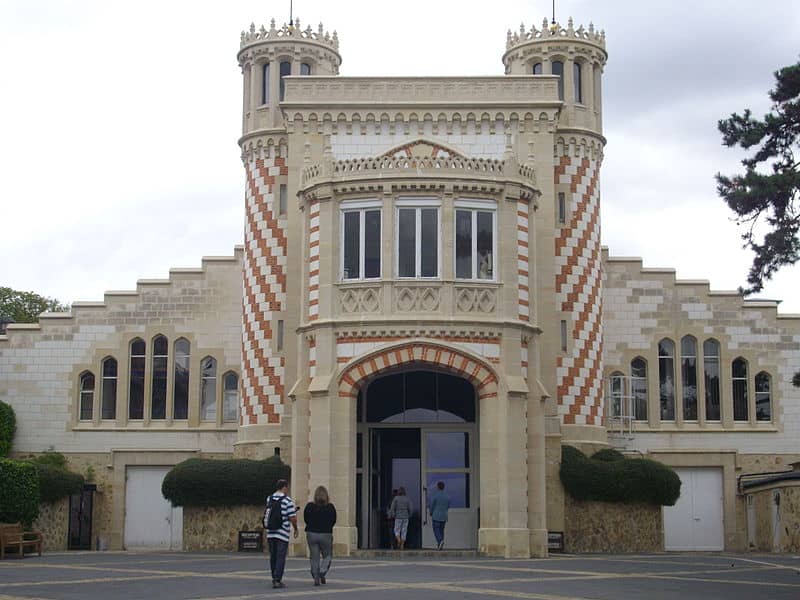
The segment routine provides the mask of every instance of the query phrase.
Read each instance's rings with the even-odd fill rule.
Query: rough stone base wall
[[[800,487],[782,487],[754,493],[756,523],[755,540],[756,546],[755,550],[763,552],[794,553],[800,552]],[[778,527],[778,532],[774,531],[773,513],[775,509],[773,494],[780,490],[780,504],[778,508],[780,520]]]
[[[260,528],[264,510],[264,506],[252,506],[247,505],[228,507],[184,507],[183,514],[183,551],[236,551],[238,547],[238,531],[250,531]]]
[[[579,553],[599,552],[606,553],[655,552],[663,551],[663,520],[661,507],[647,504],[615,504],[602,502],[578,501],[565,494],[565,525],[564,540],[566,552]]]
[[[53,502],[40,504],[39,509],[39,515],[33,523],[31,528],[35,531],[41,532],[43,537],[43,551],[63,551],[67,549],[68,543],[69,503],[69,498],[67,497]]]

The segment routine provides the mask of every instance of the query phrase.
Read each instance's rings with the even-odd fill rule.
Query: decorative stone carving
[[[439,288],[433,287],[398,287],[395,294],[396,299],[395,306],[396,310],[402,312],[434,312],[438,311],[440,304],[440,292]]]
[[[365,287],[363,288],[348,288],[340,290],[339,301],[341,312],[345,314],[364,313],[376,313],[381,311],[381,291],[379,287]]]
[[[456,289],[455,298],[456,312],[469,313],[480,313],[485,314],[494,313],[496,309],[496,289],[461,287]]]

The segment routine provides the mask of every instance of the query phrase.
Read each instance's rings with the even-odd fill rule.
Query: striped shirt
[[[271,501],[280,499],[283,519],[281,529],[275,530],[267,530],[267,539],[276,539],[289,542],[290,538],[290,518],[296,515],[298,511],[291,497],[281,492],[275,492],[267,498],[266,502],[267,508]]]

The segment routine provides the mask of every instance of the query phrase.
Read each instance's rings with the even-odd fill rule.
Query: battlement
[[[300,27],[300,20],[296,19],[294,25],[284,23],[281,28],[276,28],[276,23],[273,18],[270,23],[270,28],[266,29],[263,25],[257,31],[255,24],[251,23],[249,30],[241,32],[240,48],[266,41],[292,40],[297,41],[312,41],[329,47],[338,53],[339,43],[337,32],[334,30],[332,35],[323,29],[323,25],[320,23],[316,32],[309,26],[303,31]]]
[[[576,40],[590,43],[597,46],[605,52],[605,30],[595,30],[594,25],[591,21],[587,30],[581,25],[578,29],[574,29],[572,17],[569,17],[566,29],[559,23],[549,25],[546,17],[543,22],[541,31],[532,25],[530,31],[526,31],[523,23],[518,32],[508,31],[507,36],[506,50],[534,41],[545,41]]]

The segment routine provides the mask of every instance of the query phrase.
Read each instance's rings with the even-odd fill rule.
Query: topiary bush
[[[567,492],[575,499],[611,502],[632,503],[641,502],[650,504],[670,506],[674,505],[680,495],[681,482],[678,476],[672,469],[661,463],[652,460],[636,458],[609,461],[586,457],[581,451],[571,446],[564,445],[562,449],[560,479]],[[603,455],[608,457],[609,453]]]
[[[593,454],[591,458],[594,460],[598,460],[606,462],[613,462],[625,459],[625,456],[620,452],[612,448],[605,448],[600,450]]]
[[[279,457],[271,457],[264,460],[239,459],[219,460],[193,458],[176,465],[166,476],[162,484],[162,495],[175,506],[219,506],[260,505],[264,503],[267,495],[275,491],[276,483],[279,479],[289,479],[290,467],[282,462]]]
[[[7,403],[0,401],[0,459],[9,455],[16,430],[16,418],[12,407]]]
[[[35,465],[26,462],[0,458],[0,522],[21,522],[28,527],[39,514],[39,479]]]
[[[81,493],[84,482],[84,477],[80,474],[69,471],[65,469],[39,463],[33,463],[38,474],[39,482],[40,502],[53,502],[73,494]]]

